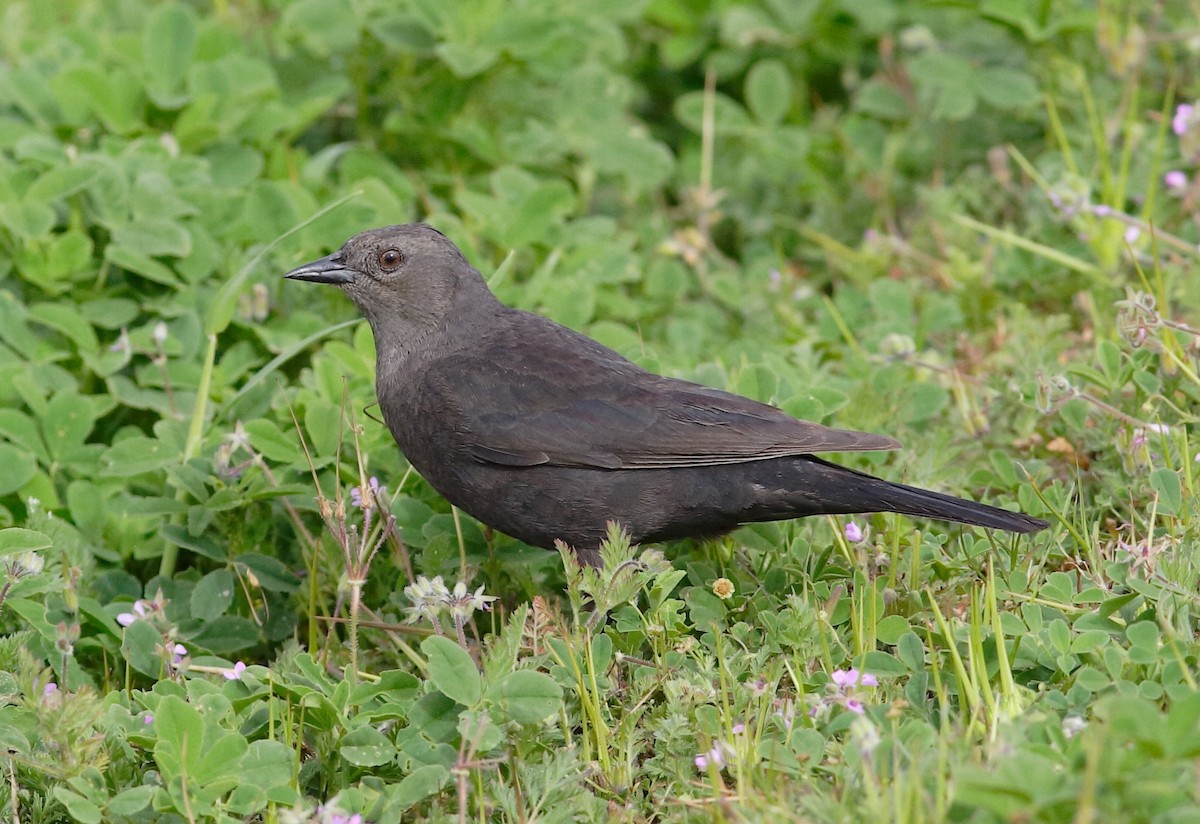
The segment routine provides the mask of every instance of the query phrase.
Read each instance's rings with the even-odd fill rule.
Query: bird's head
[[[483,294],[485,303],[493,300],[482,278],[450,240],[432,227],[420,224],[390,226],[366,231],[352,237],[336,252],[295,269],[285,275],[289,279],[331,284],[340,287],[367,318],[378,337],[381,330],[394,327],[398,334],[440,323],[466,295]]]

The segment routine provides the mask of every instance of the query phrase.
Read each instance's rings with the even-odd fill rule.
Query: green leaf
[[[572,328],[584,326],[594,317],[596,308],[596,289],[590,284],[567,279],[561,279],[547,283],[541,298],[539,310],[556,321]]]
[[[122,514],[127,517],[161,517],[165,515],[173,515],[186,512],[190,507],[187,503],[174,498],[160,497],[130,497],[125,500],[124,505],[121,509]]]
[[[55,212],[51,207],[43,203],[37,202],[19,201],[21,202],[0,203],[0,224],[18,236],[25,239],[46,236],[54,226]]]
[[[222,615],[207,622],[200,631],[191,636],[188,640],[195,644],[220,655],[232,654],[249,648],[260,642],[262,634],[258,626],[249,619],[234,615]]]
[[[193,588],[191,596],[191,611],[193,616],[203,621],[212,621],[225,612],[232,602],[234,590],[233,573],[227,568],[212,571],[202,578]]]
[[[163,656],[161,651],[162,637],[146,620],[136,620],[125,629],[121,645],[122,655],[134,670],[155,679],[162,675],[163,663]]]
[[[1150,620],[1142,620],[1129,625],[1126,629],[1126,636],[1132,647],[1140,647],[1150,650],[1157,650],[1159,642],[1160,633],[1157,624]]]
[[[37,471],[36,461],[33,455],[8,444],[0,444],[0,496],[7,495],[17,491],[32,479]]]
[[[110,814],[125,816],[133,816],[145,808],[151,801],[157,789],[154,785],[142,785],[131,787],[122,791],[110,799],[105,810]]]
[[[513,212],[504,240],[513,248],[520,248],[536,242],[545,240],[551,227],[561,221],[562,217],[570,211],[575,204],[575,196],[569,186],[559,180],[539,186],[520,201]]]
[[[154,750],[155,760],[166,784],[193,775],[204,750],[205,721],[196,707],[176,695],[167,695],[159,703],[154,715],[154,728],[157,738]],[[142,625],[158,636],[148,623],[139,621],[130,626],[129,630]]]
[[[750,129],[751,121],[744,108],[734,100],[720,93],[715,93],[713,104],[713,128],[716,133],[723,134],[742,132]],[[704,93],[698,91],[684,94],[676,101],[675,112],[678,119],[694,132],[699,133],[703,131]]]
[[[622,176],[625,183],[635,191],[651,192],[657,189],[669,178],[675,166],[675,157],[666,145],[641,134],[632,133],[622,124],[621,128],[590,136],[584,139],[586,156],[596,165],[598,171]]]
[[[27,752],[28,741],[23,734],[14,729],[10,729],[0,732],[0,746],[11,747],[17,752]],[[20,692],[20,687],[14,675],[6,671],[0,671],[0,696],[6,699],[17,696]]]
[[[102,820],[102,811],[95,803],[81,795],[63,786],[59,785],[53,788],[53,796],[62,804],[73,819],[81,824],[99,824]]]
[[[122,326],[131,325],[138,316],[139,308],[136,302],[119,297],[97,297],[97,299],[80,303],[79,312],[88,323],[101,329],[118,329]],[[91,257],[91,242],[88,238],[76,233],[67,233],[61,237],[76,237],[89,244],[86,248],[86,257]]]
[[[687,574],[687,570],[676,570],[672,569],[661,574],[656,577],[647,594],[648,606],[648,614],[654,613],[670,595],[678,584]]]
[[[170,523],[162,526],[161,534],[164,539],[207,558],[220,562],[224,562],[228,560],[227,548],[217,542],[207,535],[190,533],[183,524]]]
[[[400,809],[408,808],[439,791],[449,781],[450,773],[446,768],[436,764],[430,764],[416,768],[398,784],[389,788],[389,801]]]
[[[1075,683],[1093,692],[1098,692],[1106,688],[1112,684],[1111,679],[1095,668],[1090,666],[1082,666],[1074,673]]]
[[[202,784],[210,784],[233,775],[240,776],[240,763],[248,749],[248,743],[243,735],[233,731],[216,732],[214,726],[209,725],[206,730],[203,752],[190,777]]]
[[[255,553],[247,553],[238,556],[236,560],[239,565],[244,565],[253,576],[259,586],[265,590],[286,593],[294,592],[299,587],[299,580],[294,572],[278,559]]]
[[[973,113],[977,104],[976,89],[976,71],[972,64],[960,56],[940,51],[927,51],[909,61],[909,69],[922,99],[930,109],[934,117],[952,121],[965,119]]]
[[[272,461],[283,463],[295,463],[302,462],[304,457],[298,443],[297,437],[293,431],[286,436],[272,420],[260,418],[245,423],[245,429],[251,440],[251,445]]]
[[[40,303],[29,308],[29,318],[56,330],[72,341],[81,352],[95,353],[99,347],[99,342],[91,325],[73,305],[67,302],[59,303]]]
[[[142,32],[142,56],[148,83],[148,89],[159,106],[175,108],[184,103],[183,99],[171,99],[182,86],[195,52],[197,37],[193,14],[188,8],[176,3],[158,4],[149,15]]]
[[[748,72],[745,83],[745,95],[748,106],[758,122],[763,125],[775,125],[782,121],[791,106],[792,86],[788,72],[783,63],[775,59],[765,59],[757,62]]]
[[[910,424],[919,423],[938,416],[949,405],[950,395],[945,389],[935,383],[918,382],[911,383],[904,389],[894,414],[898,419]]]
[[[11,408],[2,408],[0,412],[0,437],[11,443],[19,443],[35,452],[38,460],[44,465],[50,463],[50,456],[42,440],[42,436],[38,426],[30,416]]]
[[[317,55],[324,56],[353,49],[358,42],[360,22],[352,5],[344,0],[300,0],[287,6],[282,18],[283,24],[301,36],[306,47]]]
[[[397,754],[396,748],[388,738],[371,726],[363,726],[347,734],[342,740],[339,746],[339,752],[350,764],[362,767],[377,767],[389,763]]]
[[[876,626],[876,635],[879,641],[891,645],[896,645],[899,641],[910,629],[909,619],[899,615],[890,615],[880,620]]]
[[[310,447],[316,455],[334,455],[337,449],[339,436],[343,430],[341,418],[342,412],[339,406],[324,399],[314,398],[307,403],[304,412],[304,429],[307,434]],[[289,439],[283,436],[285,440],[294,441],[294,429],[293,438]]]
[[[893,655],[877,650],[867,652],[863,657],[859,666],[862,671],[882,677],[893,677],[907,674],[910,670]]]
[[[47,609],[44,603],[10,595],[4,603],[5,608],[14,612],[29,626],[37,630],[42,638],[54,644],[56,638],[56,629],[47,619]]]
[[[1161,512],[1172,515],[1182,514],[1182,489],[1180,479],[1176,471],[1168,467],[1161,467],[1151,472],[1150,481],[1151,486],[1159,496],[1158,507]]]
[[[461,43],[442,43],[435,48],[435,53],[450,69],[458,78],[469,78],[482,72],[495,63],[499,56],[498,50],[473,44]]]
[[[93,250],[92,240],[78,231],[71,230],[54,236],[49,241],[35,245],[28,245],[17,252],[16,259],[19,263],[19,270],[24,278],[52,296],[70,289],[72,283],[86,279],[92,274],[91,258]],[[118,328],[123,324],[119,322],[110,328]]]
[[[113,242],[117,246],[138,256],[156,257],[160,256],[185,257],[190,253],[192,246],[191,236],[179,222],[164,218],[143,218],[113,229]]]
[[[41,423],[45,442],[54,456],[60,460],[67,451],[83,443],[92,429],[95,420],[91,403],[86,399],[73,392],[62,391],[57,393],[48,403]]]
[[[120,441],[103,453],[100,460],[102,477],[130,477],[158,470],[179,461],[180,456],[163,441],[143,436],[134,436]]]
[[[174,287],[179,285],[179,279],[172,270],[165,265],[149,256],[133,249],[110,243],[105,249],[104,256],[107,261],[119,267],[161,284]]]
[[[1081,654],[1089,652],[1109,642],[1110,638],[1109,633],[1099,630],[1091,630],[1078,634],[1072,641],[1070,647],[1070,652],[1077,654]]]
[[[562,688],[548,674],[526,669],[512,672],[503,677],[488,693],[489,697],[508,718],[523,724],[539,723],[558,711],[562,701]]]
[[[68,197],[87,187],[98,174],[98,168],[90,165],[62,165],[45,172],[30,186],[25,195],[29,200],[44,201],[52,201]]]
[[[10,528],[0,529],[0,556],[19,554],[28,551],[35,551],[49,548],[54,545],[49,536],[37,531],[21,528]]]
[[[250,147],[231,142],[223,142],[207,150],[204,156],[210,165],[213,183],[220,187],[242,187],[249,184],[258,177],[264,166],[262,154]]]
[[[925,669],[925,654],[923,642],[917,634],[910,631],[902,635],[896,642],[898,659],[911,671],[919,672]]]
[[[1035,79],[1024,71],[1003,67],[992,67],[982,69],[977,73],[975,86],[981,98],[988,103],[1002,110],[1009,110],[1040,105],[1042,98]]]
[[[884,120],[901,121],[909,116],[909,106],[903,95],[891,84],[881,79],[872,79],[862,86],[854,98],[855,109]]]
[[[428,671],[429,679],[437,690],[447,697],[467,707],[472,707],[479,703],[482,692],[481,678],[475,663],[469,654],[454,642],[444,636],[431,636],[422,643],[421,648],[428,660]]]
[[[71,520],[85,535],[98,540],[111,513],[105,495],[98,485],[86,480],[74,480],[67,486],[66,495]]]
[[[950,82],[937,87],[931,114],[936,118],[952,121],[962,121],[970,117],[976,111],[977,99],[972,88],[964,83],[956,83]]]
[[[260,799],[257,809],[265,804],[270,792],[287,787],[291,784],[293,760],[296,755],[289,747],[279,741],[267,740],[258,740],[251,743],[239,766],[240,788],[253,788],[258,790]],[[238,814],[250,815],[255,809],[248,810],[242,807]],[[238,795],[235,790],[234,799]]]
[[[72,76],[73,83],[81,93],[86,94],[89,105],[107,129],[118,134],[127,134],[142,125],[140,115],[143,103],[142,86],[131,72],[123,68],[103,65],[96,63],[81,64]]]

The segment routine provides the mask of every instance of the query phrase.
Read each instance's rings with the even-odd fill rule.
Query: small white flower
[[[851,722],[850,729],[850,734],[853,741],[863,758],[869,759],[882,740],[878,730],[872,722],[864,716],[860,715]]]
[[[1082,717],[1074,715],[1069,715],[1062,720],[1062,732],[1067,739],[1071,739],[1085,728],[1087,725],[1086,721]]]
[[[22,577],[28,575],[35,575],[40,573],[44,569],[45,561],[41,555],[33,551],[28,551],[16,556],[13,561],[12,570],[17,577]]]

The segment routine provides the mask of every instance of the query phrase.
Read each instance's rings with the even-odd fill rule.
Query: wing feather
[[[545,323],[519,325],[522,340],[500,339],[466,352],[453,353],[434,364],[428,381],[456,414],[456,428],[470,453],[479,461],[514,467],[550,465],[616,469],[655,469],[718,465],[821,452],[887,450],[900,446],[889,437],[827,427],[796,419],[774,407],[716,389],[651,373],[586,337],[540,318]]]

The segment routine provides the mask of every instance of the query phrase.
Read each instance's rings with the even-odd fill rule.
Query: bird
[[[376,343],[376,394],[384,421],[409,463],[449,502],[486,525],[530,545],[553,549],[560,540],[593,564],[611,521],[620,525],[634,544],[721,536],[744,524],[827,514],[893,513],[1029,534],[1049,526],[1043,519],[883,479],[825,460],[824,453],[893,450],[901,445],[891,437],[830,427],[797,419],[771,405],[707,386],[650,372],[591,338],[540,315],[504,305],[453,242],[430,225],[406,224],[372,229],[353,236],[336,252],[287,272],[286,279],[337,285],[368,321]]]

